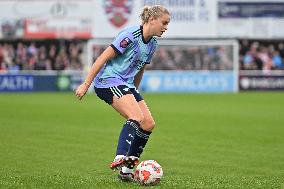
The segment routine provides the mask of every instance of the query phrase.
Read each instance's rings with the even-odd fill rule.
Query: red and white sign
[[[122,0],[118,1],[110,0],[105,0],[104,3],[104,8],[106,15],[107,15],[110,22],[113,26],[118,27],[118,28],[124,26],[122,25],[126,24],[130,15],[131,14],[134,1],[132,0]]]
[[[26,19],[25,22],[24,37],[27,38],[73,38],[88,39],[92,37],[92,21],[88,19],[75,18],[71,19],[72,18],[67,18],[61,17],[63,18],[54,18],[50,19],[46,18],[30,19]]]

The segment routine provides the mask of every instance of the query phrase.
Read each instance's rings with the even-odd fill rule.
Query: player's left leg
[[[131,156],[140,157],[144,149],[153,130],[155,126],[155,122],[147,105],[145,101],[143,100],[142,100],[138,102],[138,104],[144,116],[144,119],[142,123],[140,124],[140,128],[136,130],[134,138],[131,144],[128,152],[128,156]]]

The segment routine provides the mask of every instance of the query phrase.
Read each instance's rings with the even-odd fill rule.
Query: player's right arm
[[[116,53],[114,49],[110,46],[96,59],[96,60],[92,66],[85,80],[77,89],[75,93],[76,97],[80,100],[81,100],[87,91],[93,80],[96,76],[107,61],[115,57],[116,55]]]

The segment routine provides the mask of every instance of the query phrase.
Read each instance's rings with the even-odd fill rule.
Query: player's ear
[[[153,21],[156,20],[155,18],[151,16],[149,19],[149,22],[152,24]]]

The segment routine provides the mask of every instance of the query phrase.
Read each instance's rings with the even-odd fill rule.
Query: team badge
[[[111,23],[113,25],[118,28],[122,26],[127,22],[132,10],[133,4],[133,0],[105,0],[104,3],[104,7],[106,15],[107,13],[108,19]]]
[[[132,42],[128,37],[124,38],[120,43],[120,47],[125,48]]]

